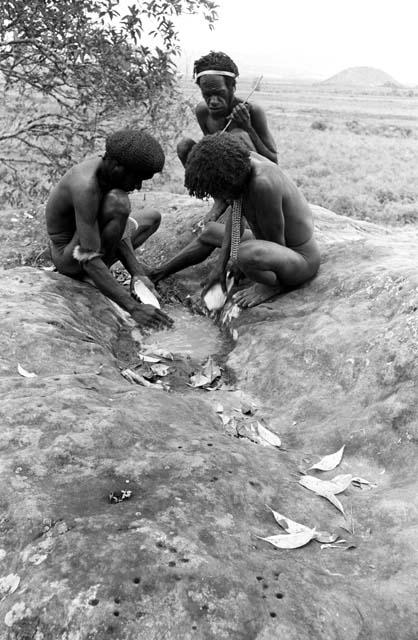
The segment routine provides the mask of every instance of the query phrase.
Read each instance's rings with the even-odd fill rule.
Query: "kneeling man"
[[[78,279],[88,276],[102,293],[124,308],[140,326],[149,327],[169,326],[172,322],[165,313],[153,306],[140,303],[134,296],[135,283],[139,279],[152,289],[153,285],[146,275],[144,267],[137,261],[134,250],[159,228],[160,214],[154,210],[143,210],[140,216],[130,218],[130,204],[128,192],[141,188],[143,182],[162,170],[165,159],[163,151],[158,142],[144,130],[124,129],[111,134],[106,140],[106,151],[104,156],[85,160],[68,171],[59,182],[50,195],[46,207],[46,218],[47,230],[50,240],[52,259],[58,271],[65,275]],[[130,293],[112,277],[109,267],[119,259],[131,275]]]
[[[210,222],[200,236],[167,263],[154,270],[150,276],[155,283],[175,272],[205,260],[217,246],[221,248],[220,256],[208,279],[203,294],[218,281],[225,290],[227,267],[232,252],[236,268],[256,284],[235,294],[234,298],[241,307],[252,307],[286,290],[299,286],[314,276],[319,268],[320,255],[317,243],[313,236],[313,220],[309,205],[294,183],[283,173],[277,165],[256,152],[251,152],[240,139],[228,132],[205,136],[191,151],[186,162],[185,184],[191,194],[199,198],[212,197],[228,200],[236,211],[241,210],[241,228],[233,228],[231,212],[225,224]],[[251,230],[245,230],[242,217],[246,219]],[[241,243],[237,246],[241,234]]]

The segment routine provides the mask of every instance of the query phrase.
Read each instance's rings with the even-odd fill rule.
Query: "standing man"
[[[135,249],[140,246],[158,229],[161,216],[157,210],[144,210],[139,217],[128,218],[131,210],[128,192],[141,188],[143,180],[149,179],[163,168],[165,159],[163,151],[158,142],[144,130],[122,129],[108,136],[106,140],[106,151],[104,156],[85,160],[68,171],[50,194],[46,207],[46,221],[53,262],[60,273],[78,279],[88,276],[102,293],[124,308],[141,327],[154,328],[171,325],[172,321],[164,312],[150,305],[140,303],[134,296],[135,282],[139,279],[152,289],[153,285],[146,275],[144,267],[136,260]],[[109,268],[116,260],[120,260],[132,277],[129,294],[113,277]]]
[[[275,141],[268,127],[267,120],[264,110],[255,103],[247,103],[235,96],[236,80],[239,74],[238,67],[229,56],[221,52],[212,52],[195,61],[193,75],[201,91],[203,101],[198,104],[195,110],[196,117],[203,134],[207,135],[222,131],[229,122],[228,131],[234,135],[241,137],[249,149],[253,150],[277,164],[277,154]],[[190,138],[184,138],[177,144],[177,153],[184,167],[188,154],[196,142]],[[226,210],[226,203],[216,200],[214,205],[204,221],[215,220]]]
[[[235,294],[234,298],[241,307],[252,307],[278,294],[302,284],[314,276],[319,268],[320,254],[313,232],[313,220],[309,205],[294,183],[281,171],[277,165],[256,152],[251,152],[241,139],[231,133],[218,133],[204,137],[190,152],[186,165],[185,184],[190,194],[200,198],[209,197],[220,198],[241,208],[241,227],[233,230],[231,214],[227,216],[226,225],[216,222],[210,222],[199,236],[168,262],[155,269],[150,276],[156,283],[169,275],[205,260],[216,247],[221,248],[218,260],[206,283],[203,294],[216,283],[220,282],[224,291],[228,263],[231,253],[231,238],[239,239],[241,233],[241,242],[237,251],[236,266],[248,278],[253,281],[253,285]],[[251,230],[244,230],[242,216],[246,219]]]

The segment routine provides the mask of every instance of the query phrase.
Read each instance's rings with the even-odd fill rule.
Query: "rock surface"
[[[226,362],[235,374],[237,391],[166,391],[129,384],[121,375],[118,343],[122,326],[112,306],[94,289],[56,274],[25,267],[2,271],[0,384],[2,391],[0,462],[2,484],[0,534],[0,638],[8,640],[150,640],[165,639],[310,640],[412,640],[416,638],[418,577],[417,402],[418,275],[416,269],[417,232],[409,230],[392,230],[350,220],[315,207],[317,235],[324,254],[319,276],[301,288],[242,314],[231,322],[239,337]],[[349,488],[338,496],[344,506],[346,519],[331,503],[298,485],[299,472],[346,443],[343,461],[334,472],[307,472],[323,479],[347,472],[371,481],[377,487]],[[184,225],[193,226],[207,205],[167,194],[153,197],[163,205],[164,226],[143,252],[145,259],[172,254],[184,241]],[[322,548],[316,540],[296,550],[278,550],[257,538],[281,533],[266,504],[296,521],[345,536],[341,548]],[[237,409],[242,401],[283,440],[281,450],[232,436],[220,419],[220,412],[247,420]],[[197,284],[202,268],[181,273],[175,280]],[[115,504],[108,501],[110,492],[132,490],[131,498]],[[18,374],[17,363],[38,376],[27,378]]]

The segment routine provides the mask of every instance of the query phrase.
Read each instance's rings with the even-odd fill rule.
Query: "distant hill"
[[[374,87],[381,86],[401,87],[402,85],[391,76],[382,70],[365,66],[348,68],[334,75],[321,83],[329,85],[360,86]]]

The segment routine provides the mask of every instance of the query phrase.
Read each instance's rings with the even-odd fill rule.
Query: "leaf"
[[[315,540],[321,543],[331,544],[337,541],[338,537],[338,534],[333,534],[329,532],[325,531],[317,531],[314,536]]]
[[[211,384],[216,378],[221,377],[221,370],[219,366],[213,361],[212,357],[209,357],[205,364],[203,365],[202,370],[203,375],[209,378]]]
[[[264,538],[257,535],[258,538],[267,542],[278,548],[285,549],[293,549],[301,547],[305,545],[313,539],[315,533],[315,529],[309,529],[291,534],[280,534]]]
[[[164,377],[168,375],[170,368],[168,365],[162,364],[153,364],[152,366],[151,364],[151,369],[155,375],[162,377]]]
[[[340,463],[342,459],[345,447],[344,444],[338,451],[332,454],[327,455],[318,462],[308,468],[308,470],[315,469],[323,471],[328,471],[332,470],[337,467]]]
[[[338,476],[333,480],[337,480],[337,482],[331,481],[324,481],[309,475],[304,475],[299,480],[299,484],[308,489],[327,499],[339,510],[345,515],[343,507],[340,501],[335,497],[335,493],[339,493],[349,486],[351,482],[351,475],[345,476]],[[348,484],[347,482],[347,478],[349,478]],[[343,484],[342,479],[345,479]]]
[[[152,383],[148,382],[144,377],[138,374],[132,370],[128,368],[121,371],[121,375],[130,382],[133,383],[139,384],[146,387],[153,387]]]
[[[159,356],[165,359],[168,359],[173,360],[174,358],[172,353],[167,350],[159,348],[155,348],[149,351],[153,354]]]
[[[338,494],[342,492],[350,486],[352,479],[352,474],[344,474],[336,476],[330,480],[323,480],[308,474],[299,479],[301,485],[321,495],[327,493]]]
[[[32,372],[30,372],[25,369],[18,363],[17,366],[17,370],[20,375],[24,377],[29,378],[37,377],[37,374]]]
[[[188,385],[192,387],[197,388],[206,386],[210,384],[210,379],[201,373],[197,373],[197,374],[191,376],[190,379],[191,384]]]
[[[371,487],[377,487],[377,485],[376,483],[372,483],[365,479],[358,477],[354,477],[352,478],[352,482],[353,484],[364,485],[362,484],[367,485]]]
[[[282,443],[280,438],[276,434],[265,427],[259,422],[257,420],[256,425],[257,433],[261,440],[260,444],[264,444],[264,442],[271,446],[280,447]]]
[[[145,362],[152,363],[157,363],[161,362],[161,359],[157,357],[155,357],[140,353],[138,353],[139,358]]]
[[[1,578],[0,579],[0,595],[8,595],[14,593],[17,589],[20,583],[20,577],[15,574],[10,574],[6,576]]]
[[[296,522],[290,519],[276,511],[267,505],[266,506],[272,513],[276,521],[288,534],[292,534],[299,533],[303,531],[311,531],[311,528],[304,525]]]

